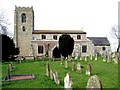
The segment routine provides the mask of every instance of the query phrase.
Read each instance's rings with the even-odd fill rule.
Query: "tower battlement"
[[[33,6],[29,7],[27,7],[15,6],[15,11],[25,11],[32,10],[33,12]]]

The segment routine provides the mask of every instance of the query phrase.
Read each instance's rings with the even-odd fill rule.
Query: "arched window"
[[[24,32],[26,30],[25,26],[23,26],[22,29]]]
[[[77,35],[77,39],[81,39],[81,35]]]
[[[46,36],[44,35],[42,35],[42,39],[46,39]]]
[[[38,47],[38,54],[43,54],[44,50],[43,46],[41,45],[39,46]]]
[[[26,14],[24,12],[21,16],[22,23],[26,22]]]

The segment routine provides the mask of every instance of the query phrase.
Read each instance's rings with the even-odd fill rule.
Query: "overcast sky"
[[[8,19],[10,24],[9,29],[9,30],[12,34],[14,31],[14,15],[15,5],[18,6],[25,6],[25,7],[29,6],[29,7],[33,6],[35,19],[35,30],[42,30],[46,29],[51,30],[51,29],[60,30],[80,30],[82,27],[83,29],[83,30],[87,32],[87,36],[98,37],[105,37],[107,36],[112,44],[112,45],[114,44],[114,47],[111,48],[114,49],[116,48],[115,45],[117,45],[117,41],[111,39],[113,38],[110,37],[110,33],[112,26],[117,25],[118,25],[118,1],[120,0],[0,0],[0,12],[6,12],[4,13]]]

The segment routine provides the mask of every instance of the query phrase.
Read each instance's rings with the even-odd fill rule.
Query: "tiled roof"
[[[95,46],[105,46],[103,45],[107,46],[110,46],[109,39],[108,41],[107,37],[86,37],[91,40]]]
[[[36,34],[85,34],[87,33],[81,30],[35,30],[31,33]]]

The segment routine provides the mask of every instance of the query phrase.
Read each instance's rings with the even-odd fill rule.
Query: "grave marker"
[[[91,76],[87,83],[87,87],[86,85],[87,90],[102,90],[102,86],[100,80],[99,80],[97,75],[92,75],[94,76]]]
[[[90,76],[91,74],[91,65],[89,64],[87,64],[86,69],[86,75]]]
[[[64,78],[64,88],[67,89],[72,89],[72,85],[73,85],[72,79],[68,73],[67,73],[65,77]]]
[[[53,73],[51,69],[50,71],[50,77],[52,81],[53,79]]]
[[[73,61],[72,66],[72,71],[75,71],[75,63]]]
[[[69,61],[65,60],[65,68],[68,68],[68,62]]]
[[[77,64],[77,70],[80,74],[81,72],[82,68],[81,70],[81,65],[79,61]]]
[[[50,76],[50,67],[48,62],[47,61],[46,68],[46,75],[49,76]]]
[[[58,86],[60,83],[59,78],[58,80],[58,75],[57,71],[53,73],[54,81]]]

